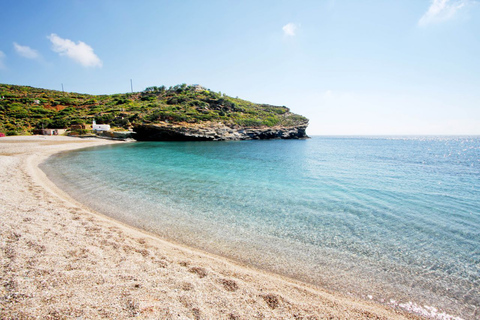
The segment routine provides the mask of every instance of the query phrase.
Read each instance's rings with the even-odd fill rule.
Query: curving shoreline
[[[69,317],[106,318],[137,316],[145,318],[213,318],[232,319],[304,317],[350,319],[382,318],[387,319],[416,319],[416,316],[370,302],[347,297],[287,278],[240,265],[227,259],[163,240],[153,235],[126,225],[97,213],[75,201],[56,187],[37,166],[53,153],[87,147],[121,142],[95,139],[89,140],[65,137],[13,137],[0,139],[0,231],[2,235],[0,255],[1,266],[0,313],[7,318],[48,317]]]

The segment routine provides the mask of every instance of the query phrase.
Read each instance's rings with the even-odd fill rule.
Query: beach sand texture
[[[329,292],[313,286],[241,265],[230,260],[160,239],[156,236],[128,226],[97,213],[70,198],[49,181],[37,165],[55,152],[111,143],[122,143],[107,140],[33,136],[0,138],[0,319],[53,318],[126,318],[131,317],[165,319],[417,319],[417,317],[391,308]]]

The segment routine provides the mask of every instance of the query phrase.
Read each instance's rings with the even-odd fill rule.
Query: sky
[[[294,112],[308,117],[310,121],[307,133],[311,135],[480,135],[480,0],[324,0],[310,1],[276,0],[170,1],[76,0],[54,1],[0,0],[0,83],[21,85],[60,90],[63,84],[65,91],[95,94],[106,94],[130,92],[130,78],[135,92],[150,86],[171,86],[182,83],[199,84],[214,91],[256,102],[287,106]]]

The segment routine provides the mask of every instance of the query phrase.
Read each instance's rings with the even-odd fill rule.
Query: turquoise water
[[[469,319],[480,318],[480,243],[480,137],[429,137],[381,138],[315,137],[309,140],[293,141],[180,142],[141,142],[92,148],[60,154],[49,159],[42,167],[52,180],[78,200],[110,216],[174,240],[337,291],[378,301],[440,318],[449,318],[448,314]]]

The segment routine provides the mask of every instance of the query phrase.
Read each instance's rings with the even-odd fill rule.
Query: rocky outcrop
[[[133,137],[137,140],[142,141],[216,141],[239,140],[276,139],[304,139],[309,137],[306,134],[307,124],[297,126],[285,127],[282,126],[257,128],[231,127],[221,123],[183,124],[157,123],[159,124],[147,124],[137,125],[134,129],[135,133]]]

